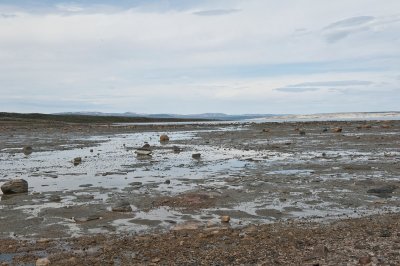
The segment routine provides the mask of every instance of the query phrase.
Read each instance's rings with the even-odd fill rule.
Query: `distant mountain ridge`
[[[227,120],[239,120],[270,117],[276,116],[280,115],[268,114],[246,114],[232,115],[221,113],[213,113],[191,114],[186,115],[178,114],[166,114],[162,113],[158,114],[149,114],[129,112],[121,113],[114,113],[92,112],[64,112],[60,113],[55,113],[52,115],[74,115],[97,116],[104,116],[127,117],[136,117],[159,118],[167,118],[188,119],[192,119]]]

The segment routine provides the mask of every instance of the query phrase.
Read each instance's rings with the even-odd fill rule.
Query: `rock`
[[[305,135],[306,133],[306,132],[302,130],[300,131],[299,132],[300,135]]]
[[[151,148],[150,144],[146,143],[142,146],[142,149],[146,149],[150,150],[150,146]]]
[[[166,184],[170,184],[172,182],[169,180],[165,180],[164,184],[165,183]]]
[[[34,265],[39,266],[45,266],[50,265],[50,260],[47,258],[40,258],[36,260],[36,264]]]
[[[132,209],[129,202],[124,200],[122,201],[121,201],[117,203],[112,207],[112,211],[119,212],[131,212],[132,210]]]
[[[381,231],[379,236],[382,237],[390,237],[391,236],[391,232],[387,229],[384,229]]]
[[[339,133],[342,132],[342,128],[338,127],[331,130],[335,133]]]
[[[221,216],[220,220],[221,218],[221,222],[228,223],[230,222],[230,216]]]
[[[196,154],[192,154],[192,158],[195,159],[200,159],[201,158],[201,154],[199,153],[194,153]]]
[[[176,153],[180,153],[181,151],[181,149],[177,146],[173,146],[173,152]]]
[[[33,152],[33,148],[30,146],[24,146],[22,150],[25,155],[29,155]]]
[[[58,195],[52,195],[49,197],[49,201],[54,202],[60,202],[61,201],[61,197]]]
[[[28,183],[26,180],[22,179],[13,179],[15,180],[8,181],[4,183],[1,187],[2,192],[5,194],[25,193],[29,192],[28,191]]]
[[[371,263],[371,257],[369,256],[363,256],[365,257],[360,257],[359,260],[359,264],[361,265],[365,265]]]
[[[95,215],[89,215],[91,216],[83,217],[73,217],[73,219],[76,223],[80,223],[96,220],[100,219],[102,217]]]
[[[328,132],[328,128],[325,128],[324,127],[323,132]]]
[[[368,190],[367,193],[380,194],[388,194],[393,193],[394,190],[398,188],[397,187],[396,185],[387,185],[377,188],[373,188]]]
[[[262,132],[269,132],[271,130],[267,129],[263,129]]]
[[[93,149],[90,149],[90,152],[93,153]]]
[[[164,134],[160,136],[160,142],[164,142],[169,141],[169,137],[165,134]]]
[[[74,157],[73,163],[75,166],[79,165],[82,161],[81,157],[76,157],[75,159]]]

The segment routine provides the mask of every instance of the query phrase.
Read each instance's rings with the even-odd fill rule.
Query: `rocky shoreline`
[[[0,126],[0,185],[3,191],[0,203],[0,263],[14,265],[105,265],[159,264],[220,265],[339,265],[398,265],[400,241],[399,217],[400,179],[400,121],[360,121],[269,123],[217,123],[150,125],[127,125],[26,122],[1,121]]]

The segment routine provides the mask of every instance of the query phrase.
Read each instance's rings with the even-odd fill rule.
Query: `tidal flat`
[[[28,183],[28,193],[1,194],[0,209],[0,263],[31,265],[41,258],[47,258],[53,265],[101,265],[109,263],[117,265],[150,264],[265,264],[336,265],[341,263],[360,264],[398,265],[400,258],[399,198],[400,194],[400,121],[336,121],[263,123],[241,122],[156,123],[152,124],[74,123],[23,120],[25,121],[0,121],[0,186],[13,179],[25,179]],[[134,153],[145,144],[149,144],[151,155],[143,156]],[[159,141],[162,134],[168,135],[169,141]]]

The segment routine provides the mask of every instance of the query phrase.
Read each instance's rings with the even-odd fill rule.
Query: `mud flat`
[[[20,178],[28,181],[29,187],[27,194],[1,195],[0,208],[0,262],[6,264],[34,264],[38,258],[46,257],[55,265],[88,265],[109,263],[119,265],[144,264],[270,264],[328,265],[367,263],[382,265],[398,265],[400,261],[399,195],[400,189],[400,121],[350,121],[267,123],[218,123],[118,124],[93,124],[29,121],[1,121],[0,126],[0,186],[11,179]],[[151,146],[152,156],[136,156],[135,151],[146,143]],[[159,142],[162,134],[169,135],[169,141]],[[31,153],[24,153],[24,147],[32,147]],[[220,221],[223,216],[229,216],[229,222]],[[79,163],[74,163],[76,157],[80,157]]]

